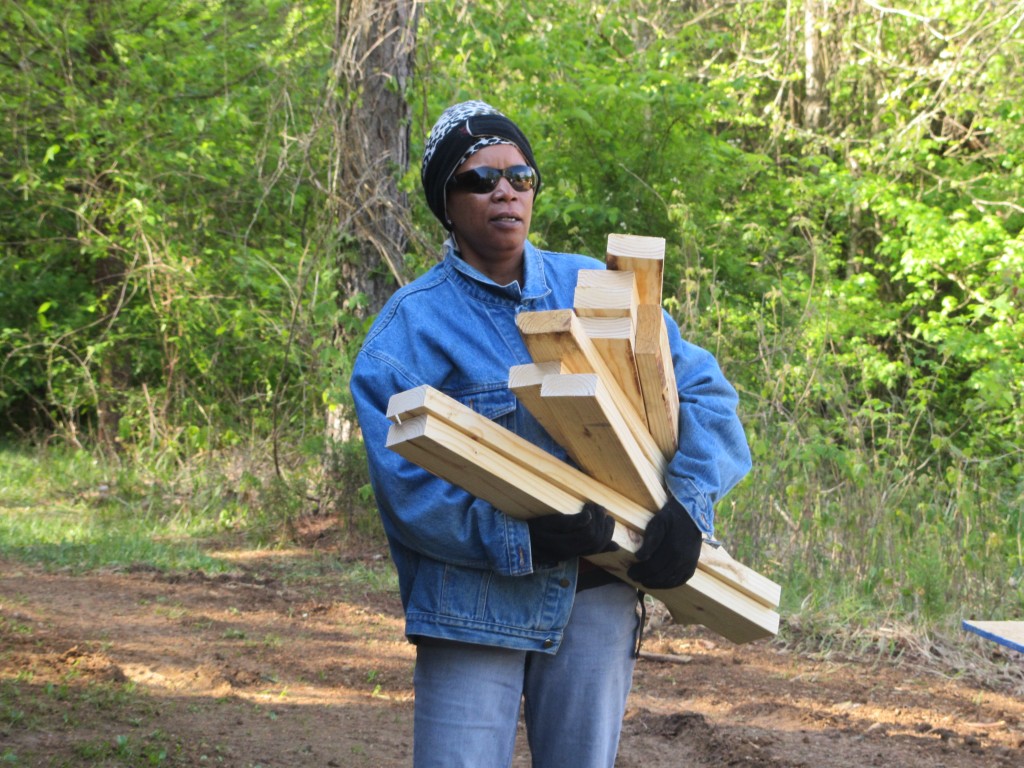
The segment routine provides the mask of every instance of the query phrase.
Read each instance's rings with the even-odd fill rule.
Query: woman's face
[[[452,224],[452,231],[461,252],[463,259],[502,286],[516,280],[522,281],[522,265],[524,244],[529,232],[534,196],[533,189],[522,192],[516,191],[507,178],[501,178],[493,190],[481,194],[450,188],[447,192],[447,215]],[[526,165],[526,159],[515,145],[500,144],[486,147],[475,153],[455,170],[456,174],[476,168],[488,166],[502,170],[515,165]]]

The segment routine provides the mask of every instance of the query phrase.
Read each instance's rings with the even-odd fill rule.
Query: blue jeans
[[[558,654],[519,651],[481,645],[425,640],[418,645],[415,671],[414,768],[507,768],[512,762],[521,701],[534,768],[613,768],[635,661],[634,654],[639,627],[636,590],[618,582],[578,592]]]

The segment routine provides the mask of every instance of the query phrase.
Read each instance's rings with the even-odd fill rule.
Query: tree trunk
[[[408,198],[397,187],[409,164],[409,109],[405,95],[413,67],[417,5],[416,0],[337,0],[332,102],[335,165],[332,174],[331,196],[339,229],[338,274],[338,301],[347,323],[335,329],[335,344],[345,351],[360,339],[363,322],[376,313],[396,287],[408,281],[403,261],[409,230]],[[352,485],[351,453],[339,449],[356,435],[353,415],[336,406],[327,413],[324,493],[320,493],[322,510],[337,510],[355,490]]]
[[[107,346],[98,361],[97,384],[97,441],[104,450],[112,451],[120,448],[119,424],[121,420],[123,399],[132,382],[131,349],[123,343],[117,343]],[[120,311],[127,267],[123,259],[116,254],[98,258],[94,267],[94,284],[102,300],[104,325],[109,329],[115,322]]]
[[[805,0],[804,17],[804,47],[805,89],[803,109],[803,126],[817,131],[826,125],[829,113],[825,60],[821,29],[828,16],[828,0]]]
[[[96,387],[97,441],[104,450],[116,450],[119,446],[119,428],[124,397],[131,383],[131,349],[122,343],[105,345],[97,361]],[[101,0],[90,0],[86,8],[86,18],[91,28],[91,37],[85,52],[90,64],[88,86],[89,91],[103,96],[109,89],[107,81],[112,74],[106,69],[120,66],[120,59],[108,29],[110,6]],[[128,268],[124,258],[114,246],[108,243],[104,255],[97,257],[93,264],[93,281],[103,313],[102,319],[106,332],[110,333],[120,313]],[[98,239],[101,243],[110,237],[113,226],[102,213],[81,229],[80,237],[84,244]],[[118,194],[113,184],[103,175],[97,175],[90,186],[99,199]],[[81,209],[86,212],[89,206],[83,205]]]

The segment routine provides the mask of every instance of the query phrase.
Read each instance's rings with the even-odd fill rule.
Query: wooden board
[[[510,472],[507,461],[486,446],[465,437],[436,417],[426,414],[391,425],[386,446],[427,470],[489,502],[507,514],[525,519],[540,514],[554,514],[568,501],[564,492],[539,475],[525,477],[520,471]],[[699,570],[688,583],[672,590],[653,590],[648,592],[664,603],[675,621],[688,624],[699,623],[735,642],[741,643],[772,636],[778,632],[778,614],[710,575]],[[611,571],[628,583],[640,587],[628,578],[627,569],[633,562],[642,537],[616,522],[614,538],[621,548],[615,552],[592,556],[586,558]],[[562,511],[568,514],[579,510],[582,505],[578,501]],[[523,499],[524,490],[534,498],[533,505]],[[474,485],[473,490],[462,483]]]
[[[532,489],[535,479],[532,473],[504,460],[500,455],[433,416],[423,415],[411,418],[389,428],[386,446],[410,461],[457,485],[475,496],[489,501],[504,513],[522,519],[547,514],[579,512],[584,504],[577,498],[552,486],[541,499]]]
[[[698,569],[704,571],[762,605],[774,609],[778,608],[781,598],[781,585],[734,559],[724,547],[711,545],[704,542],[698,564]]]
[[[434,388],[422,386],[395,395],[390,399],[387,416],[394,424],[402,424],[418,416],[430,414],[444,421],[476,442],[494,450],[502,461],[523,466],[581,502],[592,501],[601,505],[622,525],[636,533],[642,532],[652,516],[652,512],[602,483],[529,442]],[[781,594],[780,586],[752,569],[733,559],[725,549],[705,543],[697,567],[768,608],[778,608]],[[535,366],[538,370],[559,371],[560,366]],[[475,467],[466,467],[464,471],[475,472]]]
[[[646,423],[646,409],[634,352],[634,323],[632,317],[590,317],[581,316],[578,320],[585,334],[590,338],[599,354],[636,411],[643,415]]]
[[[622,234],[610,234],[607,239],[606,260],[607,269],[621,271],[632,271],[635,276],[640,303],[661,306],[664,269],[665,239],[658,237],[650,237]]]
[[[987,639],[991,640],[1015,651],[1024,653],[1024,621],[974,621],[962,620],[963,628]]]
[[[509,375],[508,388],[541,425],[558,445],[565,447],[566,437],[561,430],[561,425],[549,403],[544,402],[541,397],[542,380],[549,375],[556,375],[564,372],[560,362],[550,362],[518,365],[510,368]]]
[[[426,414],[437,416],[471,437],[475,441],[485,444],[502,456],[505,461],[527,467],[558,487],[582,501],[592,501],[601,505],[614,517],[628,527],[638,532],[643,532],[653,513],[649,510],[574,467],[437,390],[425,385],[391,396],[387,413],[393,423],[402,423],[414,417]]]
[[[718,580],[707,572],[698,569],[686,584],[670,590],[643,590],[663,603],[669,611],[674,621],[681,624],[700,624],[738,644],[774,636],[778,633],[780,618],[778,613]],[[609,571],[625,582],[639,588],[643,588],[628,578],[627,568],[635,561],[636,542],[627,548],[615,537],[621,548],[618,552],[589,556],[585,558]]]
[[[562,374],[545,377],[541,391],[542,400],[549,404],[560,425],[560,431],[566,441],[563,445],[587,475],[597,478],[647,509],[659,509],[668,498],[662,482],[663,473],[650,464],[640,449],[599,377],[595,374]]]
[[[634,317],[639,300],[634,273],[625,271],[597,270],[579,270],[573,305],[578,317]]]
[[[568,373],[596,373],[601,379],[645,456],[663,475],[666,462],[663,454],[648,430],[645,415],[638,413],[586,334],[573,310],[551,310],[545,311],[520,313],[516,319],[517,325],[535,363],[560,361]]]
[[[666,458],[670,459],[678,449],[678,431],[679,401],[675,374],[663,312],[659,305],[639,305],[637,313],[637,322],[634,346],[634,361],[649,431]]]

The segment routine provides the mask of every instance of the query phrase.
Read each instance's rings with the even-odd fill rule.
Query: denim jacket
[[[573,603],[577,569],[576,559],[541,568],[532,562],[528,525],[411,463],[385,447],[388,424],[385,414],[391,394],[428,384],[559,457],[567,457],[507,388],[510,367],[533,362],[514,322],[518,313],[572,307],[578,269],[603,269],[605,264],[590,257],[543,251],[525,243],[524,283],[499,286],[460,258],[450,237],[441,263],[393,295],[376,318],[357,357],[350,383],[369,461],[371,481],[398,574],[408,636],[441,638],[524,650],[557,651]],[[750,456],[743,429],[736,415],[737,395],[710,353],[681,339],[677,324],[666,314],[680,401],[680,447],[665,471],[667,488],[679,499],[706,535],[713,535],[714,504],[750,470]]]

